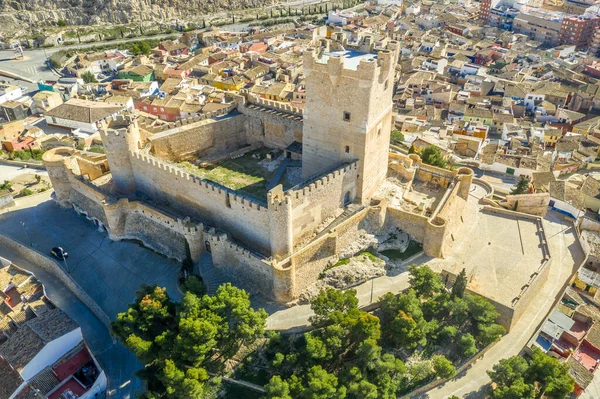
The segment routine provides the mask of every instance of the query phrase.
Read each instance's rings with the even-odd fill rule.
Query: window
[[[379,128],[378,131],[377,135],[380,136],[381,134],[381,128]]]
[[[343,120],[346,121],[350,121],[351,117],[351,114],[348,112],[344,112],[343,115]]]
[[[349,146],[345,146],[345,153],[348,153],[346,154],[350,153],[350,147]]]

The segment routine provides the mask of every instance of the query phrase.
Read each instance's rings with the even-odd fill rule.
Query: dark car
[[[61,247],[54,247],[50,252],[54,257],[60,260],[64,260],[65,259],[68,257],[68,253]]]

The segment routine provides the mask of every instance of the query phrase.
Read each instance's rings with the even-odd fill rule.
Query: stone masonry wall
[[[398,208],[388,207],[386,217],[386,224],[390,227],[396,227],[411,236],[415,240],[421,243],[424,242],[426,235],[426,228],[428,221],[427,217],[415,214]]]
[[[248,108],[241,105],[240,109],[246,117],[245,124],[246,140],[250,145],[261,141],[266,147],[283,149],[295,141],[302,142],[302,137],[303,123],[301,119],[288,116],[284,114],[278,114],[275,112],[265,112],[264,110]]]
[[[246,144],[245,131],[245,116],[238,114],[218,120],[204,120],[180,126],[152,135],[149,139],[156,157],[176,162],[182,161],[195,156],[203,156],[229,152]]]
[[[506,195],[506,200],[501,202],[500,205],[508,209],[533,215],[544,217],[547,212],[550,199],[550,193],[540,193],[538,194]]]
[[[273,297],[273,267],[263,258],[240,246],[234,242],[224,233],[218,233],[211,229],[206,235],[210,245],[211,253],[214,265],[221,270],[237,285],[253,293],[259,293],[268,298]]]
[[[136,186],[141,195],[147,196],[169,208],[177,209],[178,214],[188,215],[210,225],[219,227],[232,235],[235,239],[266,254],[270,253],[269,216],[266,206],[253,201],[219,185],[196,177],[178,168],[160,161],[156,158],[148,155],[143,155],[138,152],[131,152],[131,161],[136,179]]]
[[[287,191],[292,201],[292,215],[293,237],[294,243],[301,241],[303,237],[312,233],[325,221],[336,216],[344,206],[346,194],[349,193],[348,198],[351,202],[356,196],[356,182],[357,162],[351,164],[323,176],[300,189]]]

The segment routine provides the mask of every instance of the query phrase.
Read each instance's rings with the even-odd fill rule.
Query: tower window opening
[[[349,146],[345,146],[345,153],[348,153],[346,154],[350,153],[350,147]]]
[[[351,116],[350,112],[344,112],[343,115],[343,120],[346,121],[350,121],[351,117]]]

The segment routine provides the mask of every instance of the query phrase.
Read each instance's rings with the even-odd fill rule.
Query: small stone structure
[[[14,206],[14,200],[12,195],[10,191],[6,190],[0,190],[0,209],[7,208],[11,206]]]

